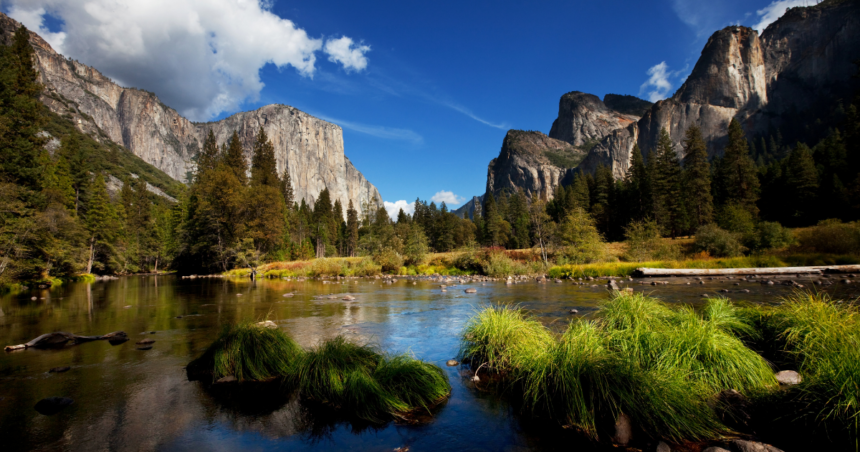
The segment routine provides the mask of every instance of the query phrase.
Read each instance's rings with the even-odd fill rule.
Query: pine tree
[[[357,251],[359,236],[359,224],[358,213],[354,207],[351,198],[348,203],[347,216],[347,252],[350,257],[354,257]]]
[[[90,182],[90,176],[92,164],[87,153],[82,145],[81,140],[77,133],[73,133],[63,140],[59,153],[68,161],[70,170],[69,174],[71,185],[74,191],[74,211],[77,215],[80,206],[83,201],[82,197],[87,190]]]
[[[590,209],[591,203],[591,195],[587,177],[583,176],[581,173],[577,173],[573,185],[573,196],[568,196],[568,199],[573,201],[572,206],[574,208],[580,208],[584,210]],[[573,209],[568,209],[568,213]]]
[[[408,215],[406,214],[402,208],[400,208],[398,213],[397,220],[396,219],[397,224],[402,224],[409,223],[410,219]]]
[[[711,193],[711,181],[710,177],[711,171],[708,159],[706,146],[699,127],[694,125],[688,128],[683,143],[684,155],[683,188],[687,208],[691,217],[691,226],[695,229],[713,221],[713,199]]]
[[[108,247],[115,238],[118,227],[116,214],[109,198],[104,177],[98,173],[92,185],[92,191],[87,203],[85,224],[89,234],[89,250],[86,269],[86,273],[92,273],[93,264],[99,247]]]
[[[716,183],[722,205],[736,204],[754,216],[758,216],[758,208],[756,204],[759,198],[760,190],[760,185],[754,163],[750,157],[744,132],[740,124],[735,118],[731,120],[728,130],[728,143],[720,162],[718,177]]]
[[[281,188],[282,184],[278,176],[273,144],[268,139],[262,126],[257,135],[254,143],[251,164],[251,179],[250,184],[253,186],[267,186]]]
[[[219,156],[219,150],[214,132],[210,129],[204,141],[202,150],[198,156],[195,180],[199,180],[199,177],[207,172],[214,170],[218,162]]]
[[[330,235],[330,225],[332,214],[332,207],[329,190],[325,187],[320,194],[314,205],[311,232],[315,240],[316,258],[324,258],[326,254],[326,249],[332,238]]]
[[[670,137],[666,130],[662,128],[656,149],[652,155],[654,167],[651,180],[653,203],[653,208],[655,219],[665,232],[674,238],[681,232],[683,216],[681,198],[681,168]]]
[[[247,177],[247,171],[248,165],[244,155],[244,150],[237,132],[234,131],[228,143],[224,152],[224,156],[223,161],[226,165],[233,173],[242,186],[247,186],[248,182]]]
[[[39,162],[39,156],[46,139],[39,135],[45,122],[42,103],[38,100],[43,87],[38,82],[34,62],[34,52],[29,42],[29,31],[22,25],[15,33],[12,44],[8,49],[3,46],[1,63],[3,67],[4,88],[0,94],[0,115],[4,118],[3,133],[0,137],[0,169],[14,182],[37,191],[41,190],[41,176],[42,168]]]
[[[791,197],[795,206],[794,216],[808,223],[814,211],[819,187],[818,173],[810,148],[803,143],[799,143],[789,155],[786,174],[787,184],[791,191]]]
[[[652,197],[650,188],[649,175],[643,159],[641,151],[637,142],[632,150],[630,169],[626,175],[624,182],[625,188],[627,209],[629,217],[629,221],[640,221],[652,214]]]

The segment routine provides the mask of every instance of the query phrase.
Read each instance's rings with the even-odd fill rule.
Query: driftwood
[[[834,273],[860,273],[860,265],[841,265],[839,266],[820,266],[798,267],[773,267],[751,268],[721,269],[675,269],[653,268],[637,268],[634,274],[638,276],[646,277],[651,276],[712,276],[735,275],[768,275],[791,274],[811,274]]]
[[[124,342],[128,340],[127,334],[122,331],[118,331],[99,336],[82,336],[64,332],[56,332],[44,334],[24,344],[6,346],[4,350],[8,352],[12,351],[30,348],[42,349],[47,348],[56,348],[64,346],[71,341],[75,345],[86,342],[98,340],[107,340],[113,344]]]

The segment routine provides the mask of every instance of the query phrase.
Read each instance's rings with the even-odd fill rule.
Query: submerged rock
[[[49,397],[39,401],[35,406],[35,410],[41,414],[48,416],[53,415],[57,413],[73,403],[75,402],[72,399],[64,397]]]
[[[71,367],[69,366],[62,366],[64,367],[59,367],[51,368],[49,371],[49,373],[60,373],[65,372],[71,369]]]

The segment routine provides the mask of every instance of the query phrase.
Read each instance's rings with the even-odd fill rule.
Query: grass
[[[290,376],[296,373],[297,365],[304,353],[300,346],[288,335],[279,329],[261,327],[253,323],[248,322],[235,325],[226,325],[215,342],[208,347],[201,357],[190,363],[189,367],[211,369],[212,382],[227,376],[233,376],[239,381],[263,381]]]
[[[193,374],[211,374],[212,382],[226,376],[233,376],[239,381],[259,382],[280,379],[289,387],[298,389],[303,397],[335,407],[347,410],[359,418],[373,422],[382,422],[391,418],[405,418],[417,410],[427,410],[445,400],[452,389],[442,368],[405,355],[387,356],[368,346],[356,345],[339,336],[324,342],[312,350],[305,351],[287,334],[279,329],[261,327],[250,322],[236,325],[225,326],[219,338],[197,359],[188,364],[189,372]]]
[[[673,261],[627,262],[617,262],[556,266],[549,269],[549,276],[553,278],[570,278],[610,276],[631,276],[636,269],[641,267],[652,268],[705,269],[736,268],[777,267],[793,266],[783,258],[771,255],[751,256],[715,259],[692,259]],[[794,259],[799,259],[796,255]]]
[[[537,414],[546,413],[563,424],[574,427],[595,438],[601,435],[601,426],[613,422],[622,413],[629,415],[637,426],[652,436],[677,442],[720,438],[731,430],[721,423],[712,406],[717,394],[726,388],[752,395],[776,388],[776,382],[770,365],[742,342],[738,333],[752,334],[752,328],[741,311],[724,299],[709,300],[704,312],[698,313],[689,308],[673,309],[659,301],[639,294],[616,294],[597,312],[597,320],[573,321],[559,338],[520,309],[508,307],[489,307],[477,313],[465,327],[460,355],[472,361],[473,367],[484,365],[508,379],[527,407]]]

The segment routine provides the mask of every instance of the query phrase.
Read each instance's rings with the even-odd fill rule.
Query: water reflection
[[[440,292],[439,283],[422,281],[415,285],[404,280],[389,286],[374,281],[296,282],[278,280],[236,281],[213,279],[182,280],[172,277],[141,276],[88,284],[73,284],[0,297],[0,345],[21,344],[46,332],[63,331],[83,335],[99,335],[122,329],[132,340],[114,348],[103,340],[55,350],[31,350],[0,354],[0,431],[4,451],[31,450],[249,450],[387,450],[408,445],[413,450],[599,450],[597,446],[549,422],[522,417],[511,403],[491,392],[477,390],[461,373],[464,369],[444,366],[458,351],[458,337],[468,318],[485,303],[517,303],[531,310],[552,328],[563,329],[570,319],[569,310],[576,307],[583,315],[594,311],[607,294],[604,287],[528,283],[507,286],[502,283],[469,284],[479,292],[467,295],[461,285]],[[295,394],[282,390],[225,394],[186,379],[184,366],[207,347],[225,322],[271,319],[306,347],[341,334],[361,343],[373,343],[390,353],[408,352],[444,367],[453,385],[452,396],[429,423],[369,425],[299,401]],[[631,286],[638,291],[645,291],[673,302],[700,303],[702,294],[730,288],[729,298],[769,303],[792,289],[749,282],[709,281],[703,285],[678,283],[667,286]],[[71,397],[75,403],[53,416],[39,415],[33,408],[40,399],[53,396]],[[138,351],[133,343],[143,338],[155,339],[152,350]],[[67,373],[48,373],[52,367],[72,366]],[[357,298],[353,301],[341,300],[347,292]]]

